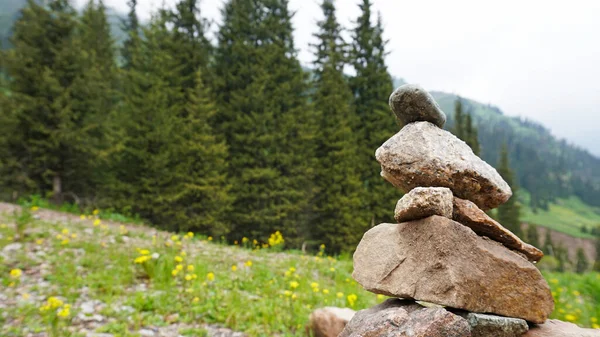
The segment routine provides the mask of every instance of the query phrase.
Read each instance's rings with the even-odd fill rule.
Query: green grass
[[[351,278],[352,262],[348,257],[337,258],[319,255],[304,255],[299,252],[281,252],[279,247],[260,248],[249,239],[232,246],[215,243],[211,238],[159,232],[144,226],[111,224],[73,216],[71,220],[58,222],[43,218],[27,223],[21,249],[11,252],[4,261],[0,256],[0,294],[7,296],[5,314],[0,316],[0,336],[22,336],[26,327],[30,331],[53,331],[49,328],[54,325],[60,336],[82,336],[77,332],[80,327],[74,317],[79,313],[81,302],[92,299],[101,301],[104,305],[100,312],[107,320],[95,330],[122,336],[136,336],[139,329],[147,327],[159,327],[177,323],[182,336],[203,336],[205,332],[203,324],[218,323],[253,336],[304,336],[308,316],[316,307],[329,306],[350,307],[357,310],[369,307],[385,299],[365,291]],[[558,306],[552,317],[574,322],[586,327],[595,326],[600,318],[600,274],[594,273],[584,275],[551,273],[544,275],[549,279]],[[51,295],[72,306],[67,317],[50,317],[39,310]],[[0,250],[15,240],[15,217],[6,214],[0,221]],[[22,270],[22,275],[15,277],[9,274],[14,269]],[[122,306],[130,307],[131,311],[117,310]]]
[[[586,204],[576,197],[571,197],[567,199],[559,199],[554,203],[550,205],[548,210],[544,210],[538,209],[535,213],[528,207],[528,194],[521,192],[519,197],[522,205],[521,218],[523,221],[543,226],[575,237],[590,238],[595,238],[592,234],[581,232],[582,225],[589,229],[600,226],[600,208],[594,207]]]

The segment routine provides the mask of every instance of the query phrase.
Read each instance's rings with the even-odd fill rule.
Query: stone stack
[[[398,202],[395,211],[396,224],[386,223],[374,227],[365,233],[355,252],[353,277],[369,292],[395,297],[373,308],[358,312],[339,336],[520,336],[528,330],[526,322],[542,324],[553,310],[554,304],[550,288],[534,264],[542,258],[543,252],[524,242],[484,212],[507,202],[512,194],[511,189],[495,169],[474,154],[468,145],[442,128],[447,118],[431,95],[417,85],[403,85],[390,96],[390,106],[404,127],[376,150],[376,158],[381,165],[383,178],[406,193]]]

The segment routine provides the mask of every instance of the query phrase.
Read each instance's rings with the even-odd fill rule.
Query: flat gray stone
[[[453,195],[450,189],[443,187],[416,187],[402,197],[398,202],[395,209],[395,221],[402,222],[416,220],[435,215],[443,216],[451,219],[453,214]]]
[[[468,321],[471,328],[472,337],[488,337],[492,336],[497,337],[519,337],[528,331],[528,325],[526,321],[522,319],[485,314],[473,313],[464,313],[460,315]]]
[[[406,192],[416,187],[446,187],[452,190],[454,196],[472,201],[481,209],[486,210],[494,208],[507,201],[511,197],[512,192],[509,186],[494,168],[475,155],[468,145],[449,132],[439,128],[428,122],[416,122],[407,125],[376,150],[376,158],[381,165],[382,169],[381,175],[393,185]]]
[[[424,89],[418,85],[414,84],[406,84],[397,88],[391,95],[389,99],[389,104],[397,119],[404,125],[414,122],[423,121],[431,122],[442,129],[446,121],[446,116],[432,96]]]

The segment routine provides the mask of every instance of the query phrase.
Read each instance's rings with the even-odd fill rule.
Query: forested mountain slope
[[[532,208],[547,209],[550,203],[560,198],[576,196],[589,205],[600,206],[600,158],[596,158],[588,152],[553,136],[548,129],[537,123],[519,118],[506,116],[497,107],[482,104],[472,100],[463,98],[463,106],[467,112],[471,113],[478,129],[483,159],[493,165],[497,163],[501,146],[503,142],[507,143],[510,155],[510,162],[518,177],[519,185],[530,193],[530,204]],[[453,117],[454,103],[457,99],[457,95],[440,92],[433,92],[434,96],[442,108],[448,115],[447,129],[452,129],[454,122]]]

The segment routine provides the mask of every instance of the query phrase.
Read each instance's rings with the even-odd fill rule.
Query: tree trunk
[[[58,205],[62,203],[62,181],[59,173],[53,176],[53,188],[52,199],[54,203]]]

